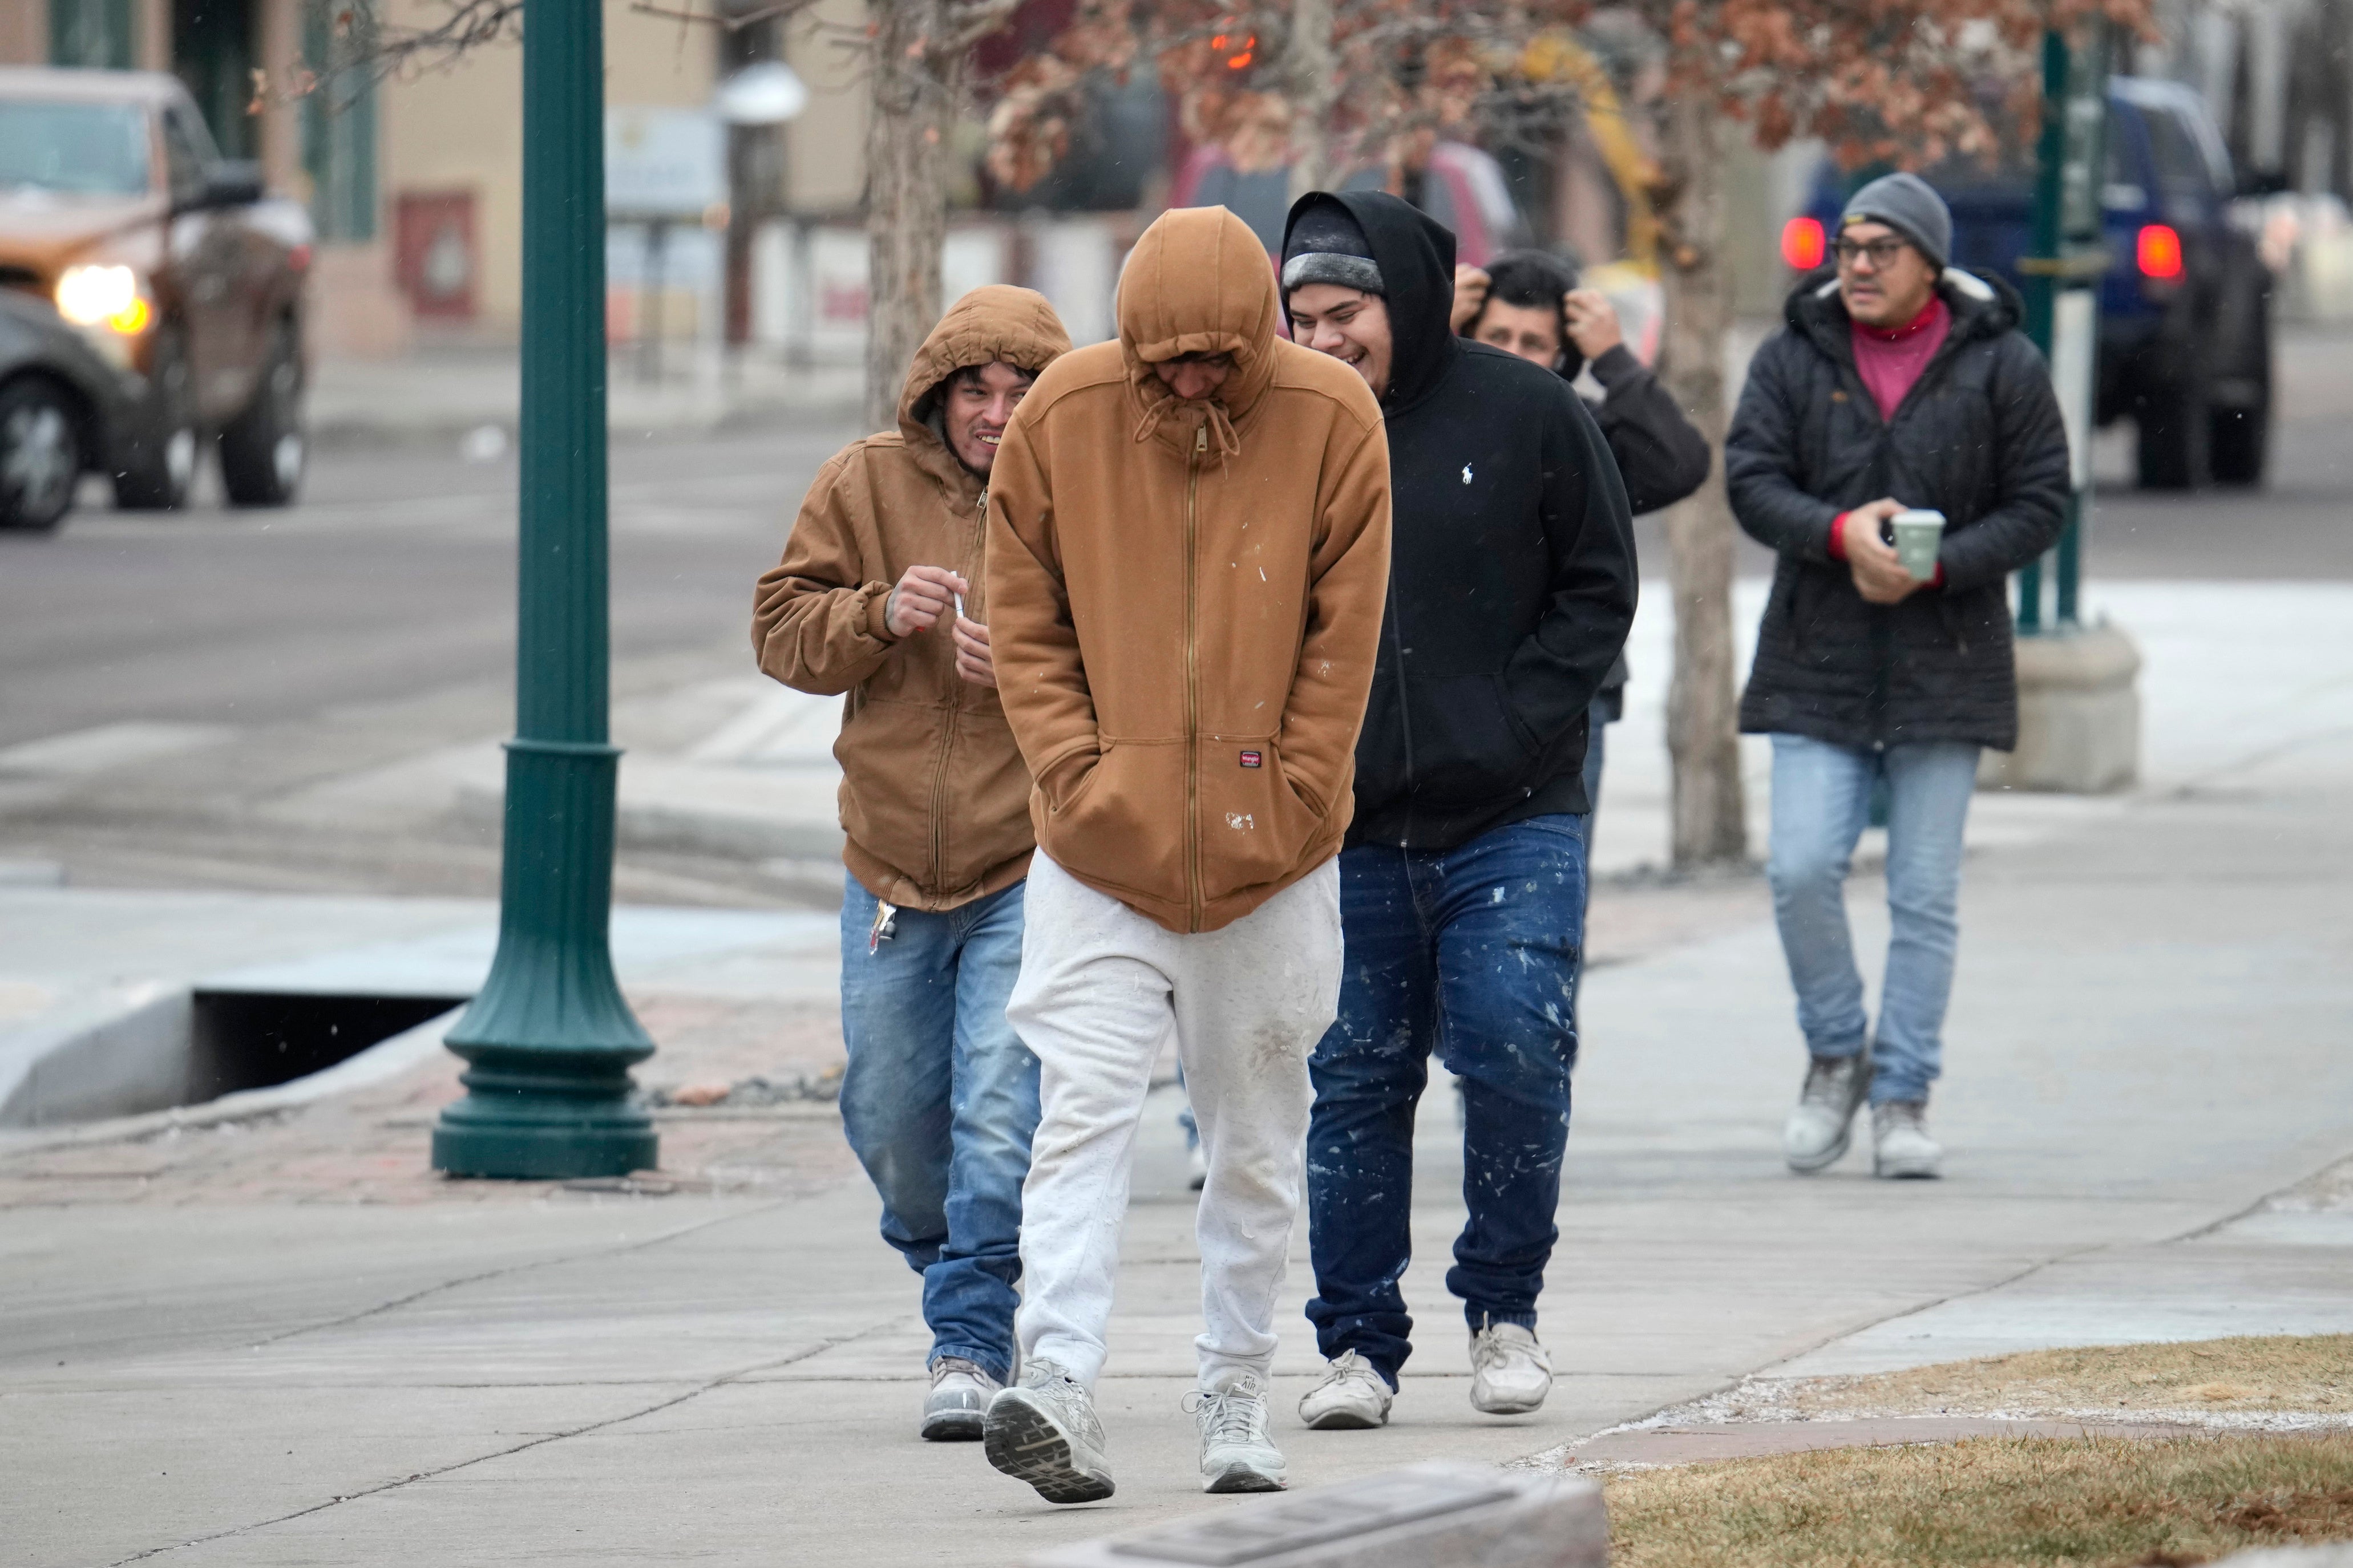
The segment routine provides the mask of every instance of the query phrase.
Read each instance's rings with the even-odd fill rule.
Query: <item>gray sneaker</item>
[[[1510,1415],[1531,1413],[1540,1408],[1550,1390],[1553,1375],[1548,1355],[1529,1329],[1515,1323],[1490,1324],[1472,1331],[1470,1352],[1473,1372],[1470,1400],[1475,1408],[1487,1414]]]
[[[922,1438],[931,1441],[977,1441],[982,1438],[985,1413],[991,1399],[1003,1384],[974,1362],[964,1357],[944,1356],[931,1363],[931,1390],[927,1395],[919,1429]]]
[[[1244,1373],[1222,1390],[1196,1392],[1186,1400],[1196,1417],[1201,1439],[1199,1468],[1204,1492],[1215,1494],[1272,1491],[1285,1489],[1287,1464],[1270,1436],[1264,1385],[1255,1377]]]
[[[1387,1424],[1393,1398],[1392,1390],[1373,1365],[1359,1353],[1350,1351],[1329,1360],[1326,1376],[1301,1400],[1300,1416],[1311,1430],[1375,1429]]]
[[[1785,1124],[1785,1156],[1790,1170],[1809,1173],[1827,1168],[1844,1155],[1850,1145],[1852,1123],[1867,1096],[1873,1071],[1867,1054],[1841,1058],[1812,1057],[1799,1102]]]
[[[1874,1147],[1873,1175],[1892,1179],[1934,1179],[1941,1176],[1942,1148],[1929,1136],[1925,1126],[1925,1101],[1892,1101],[1873,1107]]]
[[[1023,1365],[1018,1384],[997,1393],[987,1406],[983,1433],[986,1458],[998,1470],[1031,1485],[1047,1501],[1064,1504],[1097,1501],[1112,1497],[1114,1489],[1106,1458],[1104,1436],[1087,1392],[1057,1363],[1039,1358]]]

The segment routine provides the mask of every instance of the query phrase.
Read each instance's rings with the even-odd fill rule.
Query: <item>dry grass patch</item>
[[[2353,1417],[2353,1335],[2237,1337],[2212,1341],[2037,1351],[1859,1377],[1823,1378],[1772,1386],[1775,1413],[1786,1415],[2042,1414],[2198,1412],[2304,1413]]]
[[[2105,1568],[2198,1563],[2251,1547],[2353,1538],[2353,1434],[2319,1436],[2236,1436],[2149,1442],[2034,1438],[1968,1440],[1949,1445],[1818,1451],[1617,1475],[1605,1482],[1616,1568]]]

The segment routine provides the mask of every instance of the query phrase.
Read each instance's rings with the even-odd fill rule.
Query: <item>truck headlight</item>
[[[148,327],[153,311],[132,268],[123,265],[80,265],[68,268],[59,278],[55,293],[58,309],[67,321],[84,327],[104,326],[124,336],[134,336]]]

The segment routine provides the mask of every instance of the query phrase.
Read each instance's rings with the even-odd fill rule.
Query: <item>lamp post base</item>
[[[470,1094],[443,1111],[432,1139],[432,1165],[451,1176],[554,1180],[621,1175],[657,1165],[658,1138],[649,1115],[633,1098],[628,1066],[642,1053],[576,1053],[483,1047],[459,1047],[473,1063],[462,1077]]]

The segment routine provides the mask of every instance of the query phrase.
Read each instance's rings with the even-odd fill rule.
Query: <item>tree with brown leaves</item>
[[[1660,372],[1693,420],[1720,449],[1727,413],[1723,363],[1732,306],[1725,253],[1727,156],[1741,136],[1769,152],[1798,137],[1820,137],[1850,165],[1875,159],[1909,167],[1995,148],[2000,123],[2031,129],[2041,109],[2034,53],[2043,34],[2102,16],[2127,31],[2150,32],[2149,0],[1632,0],[1605,8],[1576,0],[1299,0],[1248,5],[1204,0],[1082,0],[1071,30],[1008,79],[991,122],[991,167],[999,180],[1021,189],[1052,165],[1087,71],[1152,66],[1178,101],[1188,134],[1222,144],[1238,169],[1292,167],[1294,192],[1315,187],[1350,168],[1387,164],[1395,177],[1439,132],[1491,138],[1503,117],[1571,102],[1590,110],[1594,82],[1577,68],[1582,52],[1553,47],[1565,30],[1601,24],[1646,35],[1662,67],[1664,90],[1628,110],[1647,134],[1642,247],[1656,256],[1666,307]],[[1745,861],[1748,851],[1738,761],[1731,605],[1734,524],[1721,485],[1711,485],[1666,514],[1676,651],[1668,710],[1673,861],[1680,868]]]

